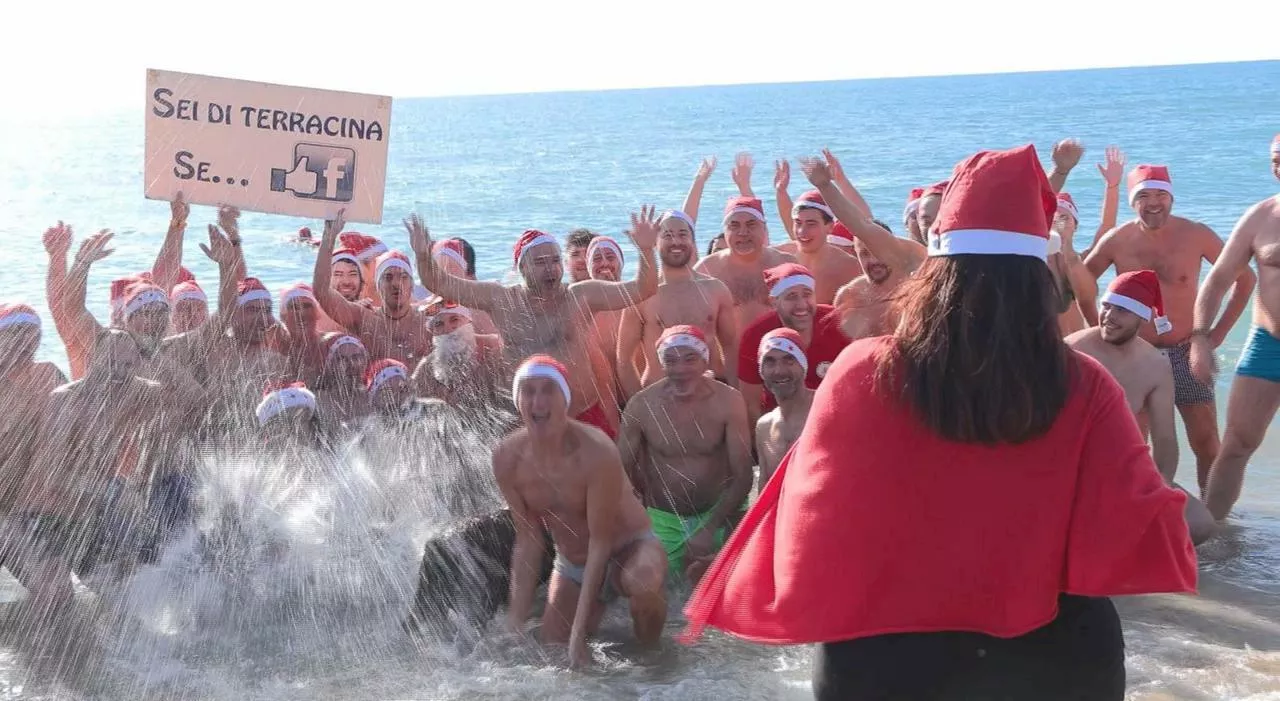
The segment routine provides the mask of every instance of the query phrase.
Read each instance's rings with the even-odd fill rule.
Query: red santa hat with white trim
[[[432,246],[432,260],[439,264],[444,258],[453,261],[466,270],[467,266],[464,249],[461,242],[453,238],[434,242]]]
[[[799,212],[804,209],[813,209],[823,213],[829,218],[834,219],[835,215],[821,194],[818,190],[811,190],[802,194],[794,201],[792,211],[792,217],[798,216]]]
[[[758,367],[762,367],[766,354],[774,350],[782,351],[792,356],[800,365],[807,374],[808,368],[807,356],[804,350],[803,340],[799,333],[792,328],[782,327],[770,331],[763,336],[759,345],[757,355]]]
[[[343,249],[347,249],[357,258],[360,263],[368,263],[389,250],[386,244],[374,237],[357,232],[344,232],[339,235],[339,241]]]
[[[1079,220],[1078,209],[1069,193],[1065,192],[1060,192],[1057,196],[1057,210],[1066,212],[1070,214],[1077,223]]]
[[[110,308],[114,315],[122,313],[131,287],[137,283],[146,281],[146,279],[140,275],[130,275],[111,281],[109,289],[109,302]]]
[[[349,263],[357,267],[358,273],[363,274],[361,268],[361,262],[355,250],[344,246],[333,251],[331,258],[331,263],[334,264],[341,262]]]
[[[827,238],[829,243],[846,248],[852,248],[855,244],[854,236],[850,230],[840,221],[836,221],[833,226],[831,232]]]
[[[779,297],[793,287],[802,286],[811,290],[815,290],[815,280],[808,267],[795,263],[786,263],[766,270],[763,274],[764,282],[770,298]]]
[[[1120,274],[1112,282],[1099,300],[1099,304],[1108,304],[1122,308],[1134,313],[1145,321],[1154,321],[1158,335],[1172,331],[1172,325],[1164,314],[1162,294],[1158,276],[1152,270],[1138,270]]]
[[[709,349],[705,335],[702,330],[695,326],[689,325],[675,325],[665,329],[656,343],[656,350],[659,362],[664,365],[666,364],[665,351],[672,348],[684,347],[692,349],[698,353],[704,360],[709,362]]]
[[[285,307],[292,301],[298,299],[308,299],[314,304],[318,304],[313,289],[309,284],[302,282],[296,282],[284,288],[281,292],[281,309]]]
[[[608,236],[601,235],[592,238],[586,250],[586,257],[589,269],[595,254],[598,250],[605,249],[612,250],[618,259],[620,266],[625,261],[623,252],[620,246],[616,240]]]
[[[11,328],[17,326],[28,325],[33,326],[39,331],[42,326],[41,319],[32,307],[19,303],[2,303],[0,307],[0,330]]]
[[[912,189],[909,194],[903,213],[903,220],[904,224],[914,217],[919,207],[920,202],[924,195],[926,189],[917,187]]]
[[[753,218],[764,223],[765,220],[762,203],[758,198],[743,196],[738,196],[728,200],[724,212],[722,220],[722,226],[727,226],[729,218],[736,214],[743,213],[749,214]]]
[[[263,283],[257,278],[250,277],[242,279],[237,285],[237,298],[236,303],[237,307],[256,301],[265,301],[269,303],[272,301],[272,296]]]
[[[169,307],[169,295],[160,287],[144,281],[136,283],[129,287],[123,309],[123,315],[125,319],[147,307],[154,305],[162,307],[167,311]]]
[[[538,354],[530,357],[519,366],[513,376],[512,389],[512,396],[514,400],[519,401],[519,389],[524,380],[535,378],[545,378],[553,380],[562,392],[567,406],[571,403],[571,393],[567,380],[568,372],[564,365],[551,356]]]
[[[380,280],[385,273],[392,269],[399,269],[403,271],[412,278],[413,272],[408,256],[402,252],[397,250],[390,250],[378,256],[375,263],[375,280]]]
[[[1029,145],[1001,151],[981,151],[958,164],[945,190],[933,231],[929,237],[928,256],[945,256],[973,254],[990,255],[1020,255],[1046,260],[1048,255],[1050,224],[1057,207],[1057,198],[1045,174],[1033,145]]]
[[[169,296],[171,305],[175,305],[184,301],[192,301],[207,305],[207,296],[200,286],[194,280],[177,283],[171,290]]]
[[[398,377],[407,381],[411,378],[406,364],[394,359],[384,358],[369,365],[366,371],[366,384],[370,399],[374,398],[380,390],[384,388],[387,382]]]
[[[336,356],[338,350],[345,346],[357,347],[365,351],[365,345],[355,336],[339,331],[325,333],[321,338],[322,346],[325,350],[326,364],[333,361]]]
[[[1128,198],[1131,206],[1135,201],[1139,192],[1145,189],[1153,189],[1166,191],[1172,196],[1173,192],[1170,175],[1167,166],[1146,164],[1139,164],[1128,174]]]
[[[257,406],[255,411],[259,426],[265,426],[272,418],[289,409],[297,407],[305,407],[314,412],[317,407],[315,395],[301,382],[271,382],[265,387],[263,399]]]
[[[559,243],[554,236],[536,229],[530,229],[523,232],[513,248],[513,257],[514,267],[518,269],[528,251],[534,247],[546,244],[554,245],[559,255]]]

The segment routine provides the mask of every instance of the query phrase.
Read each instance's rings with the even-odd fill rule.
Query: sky
[[[389,14],[389,4],[365,0],[158,2],[75,3],[37,0],[6,9],[7,36],[0,43],[0,90],[68,116],[144,107],[146,68],[151,68],[398,97],[796,81],[1279,59],[1273,16],[1263,16],[1256,0],[1214,0],[1211,10],[1173,11],[1174,4],[1079,0],[1070,3],[899,1],[861,3],[839,0],[763,4],[717,0],[647,0],[630,7],[611,1],[480,2],[402,2],[405,12]]]

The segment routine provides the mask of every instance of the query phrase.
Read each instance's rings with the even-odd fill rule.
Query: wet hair
[[[599,235],[585,228],[572,229],[566,237],[565,248],[585,248],[590,244],[591,240]]]
[[[930,429],[946,439],[966,443],[1019,443],[1041,436],[1051,428],[1068,397],[1071,357],[1058,329],[1054,282],[1046,263],[1035,258],[1012,255],[961,255],[929,258],[900,287],[893,301],[901,322],[894,334],[890,348],[880,356],[876,373],[876,390],[899,396]]]
[[[474,249],[469,242],[461,238],[456,238],[463,250],[463,255],[466,267],[466,276],[474,278],[475,274],[475,262],[476,258]]]
[[[710,256],[714,253],[717,242],[725,242],[725,234],[721,233],[710,239],[707,246],[706,255]]]

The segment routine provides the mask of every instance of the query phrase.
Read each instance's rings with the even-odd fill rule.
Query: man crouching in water
[[[683,325],[668,327],[656,344],[657,356],[666,377],[637,393],[626,405],[618,444],[626,473],[633,477],[670,563],[672,579],[682,578],[695,585],[741,517],[753,483],[750,433],[745,404],[739,391],[707,376],[710,354],[704,335],[697,326]]]
[[[512,557],[508,630],[522,632],[533,604],[539,572],[544,563],[543,528],[549,529],[557,552],[540,631],[542,643],[569,643],[569,663],[577,668],[591,661],[586,637],[597,629],[607,602],[617,595],[628,597],[634,633],[642,644],[655,644],[661,635],[667,612],[664,585],[667,562],[665,551],[653,532],[650,519],[623,470],[617,448],[602,431],[567,416],[571,398],[565,367],[549,356],[535,355],[520,365],[514,375],[512,393],[525,426],[506,437],[493,452],[495,478],[516,523],[516,542]]]
[[[1170,363],[1157,349],[1138,335],[1144,323],[1153,321],[1158,335],[1172,328],[1164,314],[1159,280],[1152,270],[1139,270],[1118,275],[1101,298],[1100,325],[1075,332],[1066,337],[1065,343],[1076,351],[1094,358],[1108,370],[1120,385],[1144,435],[1149,434],[1155,464],[1167,483],[1182,490],[1174,481],[1179,459],[1179,453],[1174,413],[1174,379]],[[1193,543],[1197,545],[1209,539],[1215,531],[1215,524],[1205,505],[1188,492],[1185,515]]]

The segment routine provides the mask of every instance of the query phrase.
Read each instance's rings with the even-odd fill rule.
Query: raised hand
[[[820,158],[801,158],[799,161],[801,168],[810,182],[810,183],[819,188],[832,182],[833,178],[831,168],[826,161]]]
[[[114,234],[105,229],[96,234],[91,236],[82,242],[75,259],[75,265],[90,265],[104,259],[113,253],[114,249],[106,248]]]
[[[845,177],[842,165],[835,155],[827,148],[823,148],[822,153],[828,164],[831,174],[833,180],[839,180]]]
[[[731,172],[731,177],[741,192],[749,192],[751,176],[754,165],[753,157],[747,152],[738,153],[735,159],[735,164]]]
[[[185,201],[183,192],[179,191],[174,199],[171,203],[171,216],[170,229],[184,229],[187,223],[190,210],[189,206]]]
[[[73,235],[72,228],[59,221],[56,226],[48,228],[42,238],[44,247],[50,257],[60,257],[64,258],[70,249]]]
[[[330,245],[334,243],[345,226],[345,208],[338,210],[335,219],[326,220],[323,235],[323,243]]]
[[[238,227],[238,219],[240,215],[240,211],[236,208],[228,205],[219,206],[218,217],[218,224],[232,243],[240,244],[240,235]]]
[[[1064,139],[1054,145],[1052,152],[1052,160],[1059,171],[1067,172],[1074,168],[1079,162],[1085,150],[1081,142],[1075,139]]]
[[[1107,146],[1105,153],[1105,164],[1099,164],[1098,169],[1108,187],[1117,187],[1120,183],[1123,176],[1126,160],[1125,154],[1116,146]]]
[[[695,176],[696,180],[704,183],[709,180],[717,165],[717,160],[715,156],[710,156],[703,159]]]
[[[656,246],[659,232],[654,205],[643,205],[639,214],[631,212],[631,227],[627,234],[641,251],[652,249]]]
[[[233,240],[229,235],[224,235],[217,226],[210,224],[208,228],[209,243],[207,246],[201,242],[200,247],[207,257],[219,265],[230,265],[237,259],[239,243],[238,239]]]
[[[779,161],[775,161],[775,167],[774,186],[775,192],[785,192],[789,186],[790,176],[790,168],[788,160],[783,160]]]
[[[429,231],[419,214],[415,213],[403,221],[408,232],[411,249],[419,256],[425,256],[430,261],[431,255],[432,243]]]

